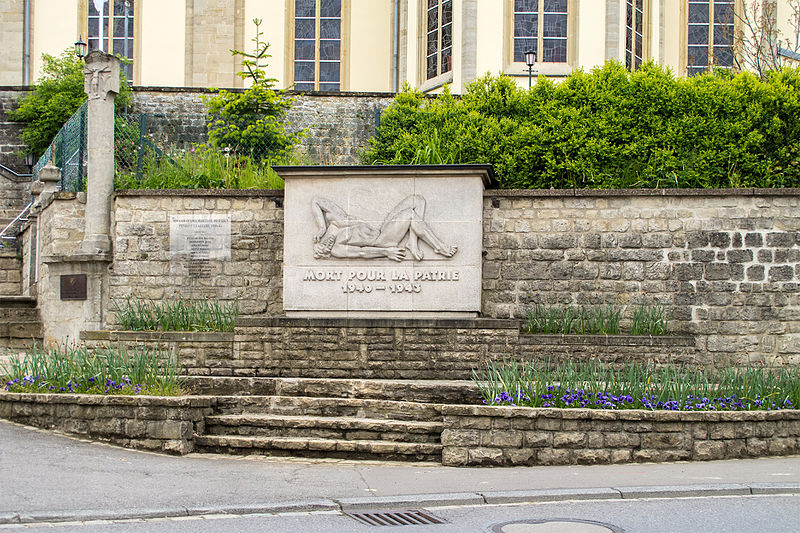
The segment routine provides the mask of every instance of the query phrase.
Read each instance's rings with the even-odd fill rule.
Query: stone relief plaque
[[[428,177],[422,172],[392,174],[391,167],[354,172],[345,167],[338,168],[347,176],[337,175],[336,167],[315,169],[321,175],[293,178],[293,172],[303,172],[299,170],[278,171],[286,181],[284,222],[284,310],[288,316],[324,317],[474,317],[480,310],[482,247],[482,195],[485,181],[481,173],[453,171],[452,176],[441,172]]]
[[[170,252],[172,257],[187,261],[187,269],[190,276],[195,277],[208,277],[211,273],[210,261],[218,261],[231,260],[231,215],[195,214],[191,215],[170,215]]]

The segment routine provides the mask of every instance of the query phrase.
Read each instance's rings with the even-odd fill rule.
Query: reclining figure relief
[[[340,258],[388,258],[398,262],[406,259],[408,251],[414,260],[420,261],[425,257],[419,245],[420,240],[430,246],[436,254],[448,258],[456,254],[458,248],[442,241],[424,220],[426,201],[421,195],[410,195],[397,204],[385,218],[379,229],[349,215],[334,202],[326,198],[317,197],[312,200],[312,209],[314,218],[320,229],[314,237],[314,257],[318,259],[331,257]]]

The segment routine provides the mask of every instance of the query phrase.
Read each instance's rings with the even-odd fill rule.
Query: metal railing
[[[13,220],[0,231],[0,248],[6,247],[17,244],[17,237],[19,229],[19,225],[20,225],[28,221],[28,215],[34,202],[30,202]]]

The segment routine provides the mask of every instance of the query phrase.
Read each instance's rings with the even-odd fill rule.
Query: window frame
[[[709,30],[708,49],[708,63],[703,73],[710,71],[714,67],[719,68],[730,69],[735,68],[736,62],[735,36],[741,29],[741,10],[743,6],[742,2],[735,0],[732,1],[734,10],[733,25],[730,49],[733,56],[733,65],[729,66],[717,65],[713,64],[714,32],[714,13],[713,9],[715,0],[692,0],[693,2],[698,1],[706,1],[709,5],[709,19],[708,26]],[[689,32],[689,0],[684,0],[681,5],[682,10],[681,53],[681,70],[685,76],[690,77],[689,52],[688,34]]]
[[[537,52],[537,62],[535,66],[534,75],[543,75],[551,77],[566,77],[573,71],[576,63],[577,43],[577,0],[567,0],[567,53],[565,62],[542,62]],[[504,6],[504,19],[505,23],[504,34],[504,74],[517,77],[528,77],[528,66],[523,62],[514,61],[514,41],[515,37],[514,26],[515,4],[514,0],[505,0]],[[539,29],[537,37],[538,43],[538,51],[541,51],[544,37],[543,28],[544,21],[542,15],[545,0],[539,0]]]
[[[140,81],[141,41],[140,37],[141,33],[140,28],[143,0],[131,0],[134,12],[133,17],[132,39],[133,43],[132,78],[128,80],[131,85],[138,85]],[[93,0],[80,0],[78,12],[79,20],[80,36],[89,44],[89,3]],[[111,43],[112,54],[124,57],[121,53],[114,51],[114,35],[113,28],[114,24],[113,5],[114,0],[106,0],[109,5],[109,10],[108,33],[105,34],[104,39]]]
[[[339,90],[330,92],[342,92],[347,90],[349,86],[349,44],[351,0],[341,0],[339,65]],[[287,86],[293,88],[296,83],[310,83],[305,81],[295,82],[295,61],[296,0],[286,0],[287,25],[285,58]],[[300,91],[320,91],[320,65],[322,61],[320,52],[321,0],[315,0],[315,16],[314,79],[314,89],[300,89]]]
[[[639,69],[635,65],[635,48],[636,44],[635,39],[638,30],[642,38],[642,47],[641,62],[639,66],[650,58],[651,48],[651,18],[652,14],[651,7],[651,0],[641,0],[642,6],[642,24],[640,29],[636,24],[635,12],[633,16],[633,25],[632,29],[634,37],[633,49],[631,49],[632,59],[631,68],[627,64],[628,43],[627,36],[627,10],[630,2],[633,6],[635,11],[635,5],[638,0],[624,0],[624,11],[622,14],[622,22],[620,26],[624,29],[622,38],[623,40],[623,52],[622,63],[625,64],[627,69],[632,72]]]

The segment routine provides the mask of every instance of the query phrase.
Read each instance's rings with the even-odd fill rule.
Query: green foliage
[[[559,334],[587,334],[591,335],[614,334],[619,334],[622,309],[613,305],[589,307],[583,306],[578,307],[568,306],[547,306],[538,304],[527,311],[524,329],[528,333]]]
[[[44,64],[40,80],[34,87],[32,92],[20,100],[18,108],[9,113],[11,120],[27,123],[22,129],[21,139],[27,146],[27,151],[38,157],[45,151],[61,127],[75,112],[86,99],[84,88],[83,62],[76,56],[74,50],[68,48],[57,57],[47,54],[42,55]],[[120,93],[115,100],[115,107],[119,109],[129,106],[132,101],[131,91],[121,68],[120,77]]]
[[[668,330],[668,317],[666,309],[660,304],[649,305],[647,304],[642,304],[634,308],[631,319],[631,334],[636,335],[666,335]]]
[[[76,393],[89,394],[132,394],[177,395],[181,393],[179,377],[182,370],[175,357],[167,351],[137,347],[131,350],[121,346],[90,351],[83,345],[64,345],[45,351],[36,347],[22,355],[13,355],[0,371],[6,390],[14,392]]]
[[[271,165],[288,164],[296,163],[292,155],[282,157],[272,160],[257,161],[248,156],[232,154],[214,149],[201,149],[185,152],[168,154],[164,158],[147,149],[143,164],[143,177],[141,182],[137,180],[135,164],[129,169],[122,168],[118,163],[115,184],[115,189],[199,189],[214,188],[237,189],[284,189],[283,180],[271,169]]]
[[[519,88],[511,78],[487,75],[469,84],[460,100],[446,92],[431,100],[407,86],[383,113],[377,135],[362,157],[366,164],[411,164],[435,139],[437,159],[455,163],[492,163],[502,188],[624,188],[795,187],[800,186],[800,69],[786,69],[771,74],[764,82],[750,74],[713,73],[687,79],[674,77],[669,71],[649,62],[633,73],[617,63],[611,62],[588,73],[576,71],[559,84],[541,77],[531,90]]]
[[[251,83],[250,87],[241,92],[233,92],[222,90],[215,96],[203,97],[207,110],[209,144],[214,147],[228,149],[237,155],[247,155],[258,161],[278,157],[287,156],[302,135],[286,133],[283,121],[287,110],[291,108],[293,101],[284,91],[277,91],[273,88],[277,80],[267,77],[260,65],[262,60],[271,57],[267,52],[269,44],[260,42],[260,36],[264,33],[259,31],[260,20],[254,19],[256,26],[255,53],[251,54],[236,50],[231,51],[233,55],[243,57],[242,64],[245,70],[238,73],[241,78]]]
[[[115,305],[113,311],[122,330],[137,331],[201,331],[206,332],[213,331],[230,332],[234,330],[235,320],[239,313],[238,302],[221,303],[214,301],[199,300],[187,301],[181,299],[154,301],[133,300],[129,299]]]
[[[513,359],[500,362],[488,362],[484,368],[473,371],[473,377],[486,403],[490,405],[517,405],[535,407],[575,407],[613,409],[730,410],[793,409],[800,405],[800,368],[789,366],[774,368],[752,367],[712,371],[696,368],[634,364],[615,366],[591,360],[553,364],[549,361],[530,361],[519,363]]]

